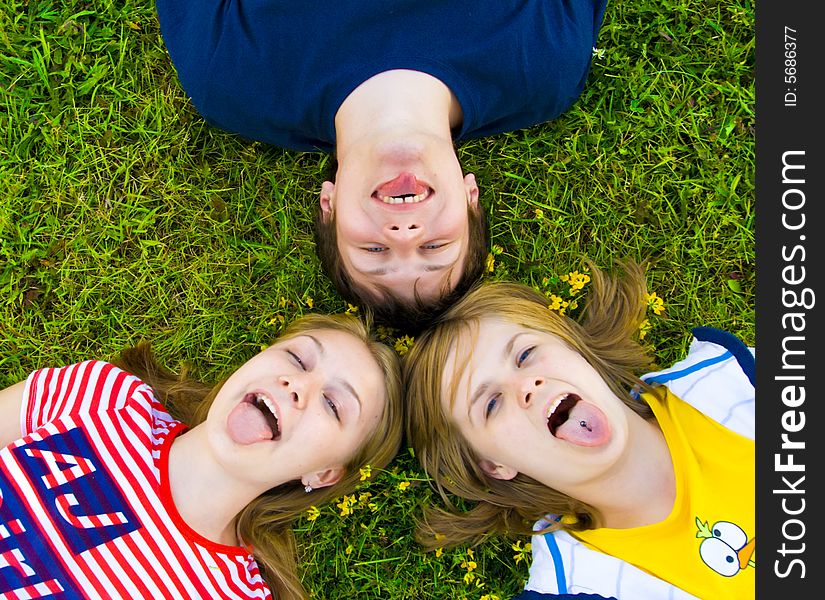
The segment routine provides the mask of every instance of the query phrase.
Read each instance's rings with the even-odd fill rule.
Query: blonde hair
[[[286,483],[271,489],[254,500],[239,514],[236,523],[237,536],[251,549],[266,582],[278,600],[304,600],[307,595],[298,575],[297,548],[290,524],[313,505],[319,506],[343,494],[351,493],[360,482],[360,469],[368,465],[375,470],[383,468],[396,456],[401,443],[403,425],[401,376],[398,358],[393,349],[375,339],[368,324],[350,315],[325,315],[313,314],[304,316],[290,324],[279,338],[280,341],[318,330],[330,329],[350,334],[366,345],[382,372],[386,388],[386,401],[380,421],[345,467],[345,473],[336,484],[307,493],[299,481]],[[152,387],[160,401],[164,403],[172,416],[193,427],[205,420],[209,407],[223,383],[208,385],[191,378],[185,369],[176,374],[163,368],[154,357],[148,344],[144,343],[121,353],[115,364],[139,377]]]
[[[521,473],[511,480],[493,479],[482,471],[476,454],[442,409],[442,397],[445,393],[450,404],[454,402],[456,374],[466,368],[472,356],[459,357],[452,375],[443,368],[460,339],[473,335],[482,319],[494,318],[557,336],[585,358],[618,397],[639,414],[647,418],[653,416],[649,406],[630,391],[639,387],[649,390],[635,375],[653,366],[653,361],[634,339],[646,311],[646,284],[641,266],[632,262],[623,263],[625,277],[608,276],[588,261],[591,273],[590,291],[579,322],[550,310],[543,294],[524,284],[499,282],[478,285],[443,315],[434,326],[418,338],[402,362],[407,409],[406,434],[420,463],[447,508],[426,507],[419,523],[417,538],[427,548],[452,545],[468,541],[477,542],[494,533],[531,533],[533,522],[549,513],[568,516],[564,526],[577,530],[592,528],[598,523],[599,516],[593,507],[550,488]],[[476,506],[466,511],[458,511],[450,495],[474,502]],[[446,381],[453,381],[452,389],[444,387]]]

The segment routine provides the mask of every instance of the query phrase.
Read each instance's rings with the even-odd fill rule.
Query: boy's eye
[[[518,367],[521,367],[523,363],[527,360],[535,348],[534,346],[528,348],[521,352],[517,358],[516,362]]]
[[[327,395],[323,395],[324,399],[334,414],[335,418],[340,422],[340,417],[337,406],[335,404]]]
[[[290,350],[287,350],[287,352],[291,357],[298,365],[302,370],[306,371],[306,367],[303,362],[300,356],[294,352]]]
[[[490,399],[485,407],[485,419],[487,419],[498,404],[499,400],[499,394]]]

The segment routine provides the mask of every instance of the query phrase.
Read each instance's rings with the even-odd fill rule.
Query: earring
[[[304,486],[305,493],[309,493],[313,491],[313,489],[311,485],[308,484]]]

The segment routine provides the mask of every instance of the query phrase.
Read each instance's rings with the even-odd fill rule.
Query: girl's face
[[[442,394],[442,408],[480,458],[480,465],[491,477],[509,479],[521,472],[559,491],[573,495],[579,488],[609,472],[620,458],[628,440],[628,408],[616,397],[591,365],[557,336],[491,318],[480,320],[475,338],[468,333],[460,337],[445,366]],[[449,405],[453,385],[455,389],[454,401]]]
[[[386,401],[386,392],[382,372],[366,345],[348,333],[334,330],[315,330],[277,343],[252,358],[231,375],[220,389],[210,409],[206,423],[210,447],[219,463],[236,476],[260,485],[264,489],[299,478],[316,488],[335,483],[343,472],[344,467],[379,421]]]

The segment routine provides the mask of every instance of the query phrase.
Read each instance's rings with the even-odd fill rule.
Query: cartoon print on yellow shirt
[[[730,578],[749,566],[755,568],[755,538],[749,538],[743,529],[734,523],[726,521],[718,521],[711,527],[696,516],[696,523],[698,530],[696,537],[703,538],[699,548],[700,556],[705,564],[717,573]]]

